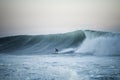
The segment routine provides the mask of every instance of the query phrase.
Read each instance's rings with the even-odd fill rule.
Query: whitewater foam
[[[119,39],[120,41],[120,36],[119,35],[115,35],[111,34],[112,35],[108,34],[106,34],[101,36],[95,37],[97,36],[93,37],[92,35],[92,38],[89,36],[85,39],[81,46],[79,46],[75,52],[76,53],[80,53],[85,55],[86,54],[92,55],[107,56],[116,56],[120,55],[120,44]]]

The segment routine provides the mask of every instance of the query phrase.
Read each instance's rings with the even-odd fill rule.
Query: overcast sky
[[[76,30],[81,29],[91,29],[95,30],[112,31],[120,31],[120,0],[0,0],[0,36],[12,35],[21,34],[47,34],[56,33],[67,32]]]

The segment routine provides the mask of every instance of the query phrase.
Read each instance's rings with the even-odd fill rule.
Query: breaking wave
[[[85,55],[93,55],[110,56],[116,56],[120,55],[120,34],[118,33],[104,32],[98,31],[84,30],[86,31],[79,30],[77,31],[61,34],[57,34],[41,35],[31,36],[26,35],[14,36],[4,37],[0,38],[0,53],[13,54],[49,54],[54,53],[54,49],[57,48],[60,50],[59,53],[71,53]]]

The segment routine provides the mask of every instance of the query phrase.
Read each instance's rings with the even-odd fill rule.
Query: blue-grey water
[[[99,31],[83,30],[79,30],[77,31],[60,34],[37,35],[32,36],[28,35],[21,35],[15,36],[1,37],[0,40],[0,80],[120,80],[120,33],[104,32]],[[58,50],[58,54],[52,54],[55,53],[55,48],[59,49]]]
[[[32,55],[28,56],[22,55],[23,56],[7,55],[1,55],[0,58],[0,80],[120,80],[120,57],[115,57],[115,56],[110,57],[96,56],[89,56],[63,55]]]

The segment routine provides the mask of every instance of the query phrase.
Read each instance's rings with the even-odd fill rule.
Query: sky
[[[81,30],[79,29],[86,30],[91,30],[110,31],[119,32],[120,30],[120,0],[0,0],[0,36],[16,35],[25,34],[48,34],[61,33],[68,32],[76,30]]]

